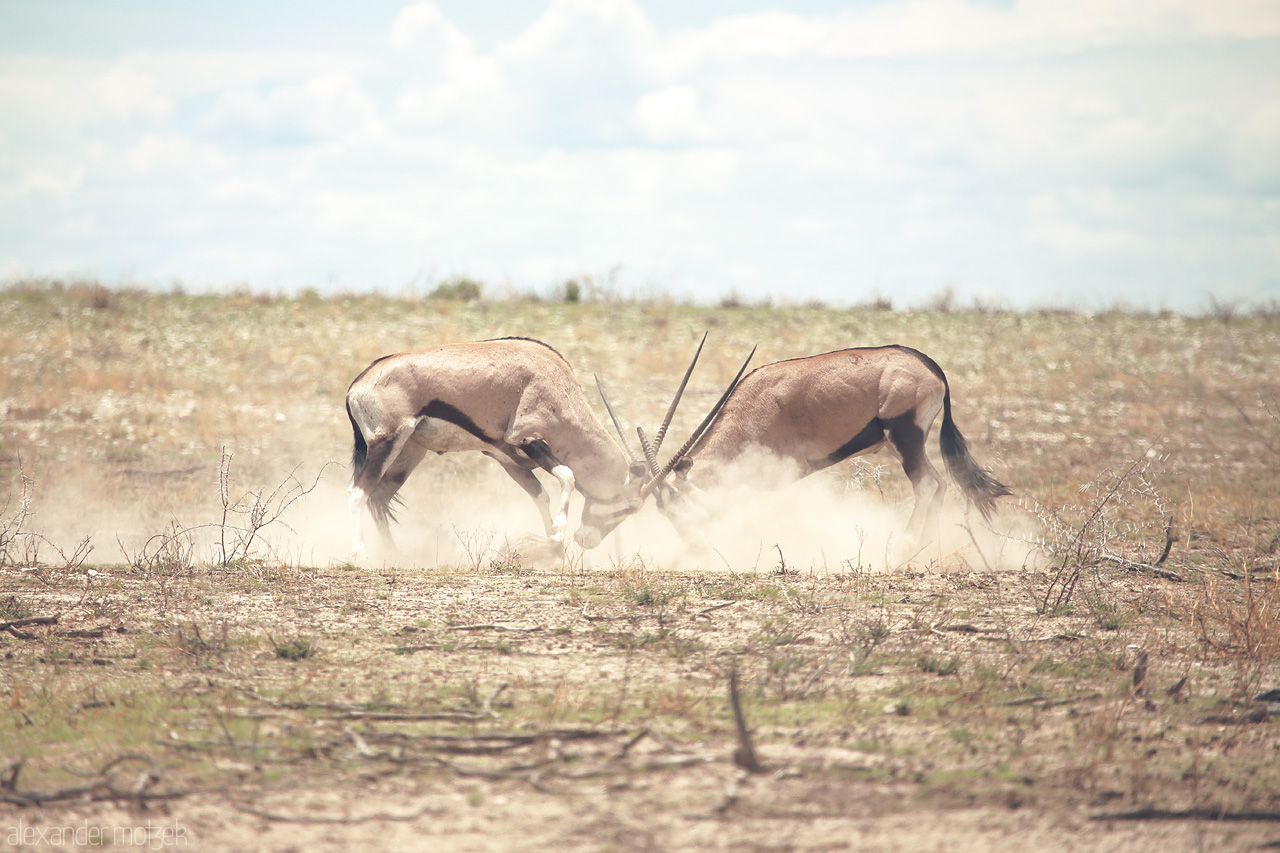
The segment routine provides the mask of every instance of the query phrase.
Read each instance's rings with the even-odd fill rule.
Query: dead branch
[[[300,711],[310,711],[363,712],[369,709],[359,705],[346,703],[282,702],[270,699],[246,688],[237,687],[237,690],[253,700],[281,709]],[[392,705],[385,707],[389,709],[403,708],[407,706]]]
[[[1134,668],[1132,681],[1133,683],[1132,692],[1136,695],[1145,695],[1146,691],[1145,684],[1147,673],[1148,653],[1145,649],[1139,652]]]
[[[648,726],[639,731],[625,742],[615,755],[615,759],[620,759],[625,758],[631,749],[642,739],[650,734],[651,730]]]
[[[737,803],[743,783],[750,777],[744,770],[738,770],[726,787],[721,801],[710,807],[705,812],[685,814],[685,818],[691,820],[705,820],[718,819]]]
[[[1097,821],[1126,820],[1140,821],[1153,820],[1201,820],[1231,822],[1280,822],[1280,811],[1228,811],[1224,809],[1204,808],[1194,808],[1175,810],[1148,807],[1127,812],[1113,813],[1102,813],[1090,816],[1090,820]]]
[[[551,740],[563,741],[605,739],[616,735],[612,732],[572,729],[564,730],[553,729],[533,734],[440,735],[442,734],[367,731],[362,734],[366,741],[376,743],[418,743],[431,750],[457,754],[495,754]]]
[[[509,686],[508,682],[501,682],[484,701],[481,711],[484,715],[489,716],[495,719],[500,719],[500,716],[492,709],[492,704],[503,691]]]
[[[371,749],[363,737],[351,727],[347,725],[343,725],[342,730],[350,739],[358,752],[362,757],[369,758],[379,758],[382,754]]]
[[[1145,574],[1177,582],[1181,582],[1185,579],[1176,572],[1159,567],[1169,552],[1166,551],[1159,561],[1152,565],[1129,560],[1119,556],[1110,554],[1101,554],[1098,561],[1111,563],[1132,572]]]
[[[1173,533],[1173,516],[1168,516],[1165,532],[1165,545],[1161,555],[1156,561],[1154,565],[1158,567],[1163,565],[1170,553],[1175,540]]]
[[[108,626],[91,629],[79,629],[54,632],[57,636],[65,638],[92,639],[99,639],[104,637],[107,631],[113,631],[116,633],[127,633],[126,629],[122,627],[113,629]]]
[[[155,792],[150,789],[162,780],[162,773],[158,765],[148,754],[126,754],[113,759],[101,768],[89,784],[47,792],[32,790],[20,791],[17,782],[26,759],[11,763],[0,782],[0,801],[24,807],[79,801],[129,800],[142,805],[149,801],[181,798],[186,791]],[[116,769],[127,762],[141,762],[146,765],[129,787],[123,787],[117,783]]]
[[[352,825],[370,822],[394,821],[399,822],[412,822],[427,816],[443,817],[445,812],[435,807],[424,807],[413,813],[399,815],[382,812],[363,816],[347,817],[338,817],[303,815],[288,815],[266,811],[239,801],[233,801],[232,804],[237,810],[269,821],[321,825]]]
[[[826,672],[829,667],[837,658],[846,653],[846,649],[838,648],[829,654],[825,661],[811,673],[799,690],[797,695],[802,697],[807,696],[810,687]]]
[[[729,692],[730,704],[733,712],[738,741],[738,746],[734,753],[734,763],[752,773],[760,773],[765,769],[759,761],[752,743],[741,706],[738,687],[738,676],[736,666],[729,671]]]
[[[330,719],[339,720],[364,720],[390,722],[462,721],[469,722],[490,719],[491,715],[479,712],[461,711],[454,711],[419,713],[407,713],[357,710],[335,713]]]
[[[958,624],[938,625],[931,626],[932,630],[939,632],[950,632],[976,634],[990,634],[1003,633],[1003,629],[995,628],[981,628],[969,623],[956,623]]]
[[[245,752],[268,751],[281,749],[277,745],[260,743],[233,743],[229,745],[225,739],[215,739],[193,740],[177,738],[167,740],[160,738],[156,738],[152,741],[157,745],[170,748],[194,751],[217,750],[231,749],[233,751]]]
[[[269,699],[245,688],[236,688],[239,692],[256,701],[278,708],[297,711],[315,711],[330,712],[330,719],[339,720],[362,720],[412,722],[453,720],[469,722],[493,718],[494,712],[458,710],[438,712],[418,713],[390,710],[372,710],[359,705],[338,703],[282,702]],[[490,701],[498,695],[498,691],[493,694]],[[391,706],[401,708],[405,706]]]
[[[19,639],[26,640],[35,639],[36,635],[27,633],[17,629],[34,625],[49,625],[56,624],[60,617],[61,613],[45,617],[34,617],[0,623],[0,632],[7,632]]]
[[[1199,720],[1199,724],[1228,725],[1249,725],[1268,721],[1272,715],[1264,703],[1249,709],[1240,714],[1236,714],[1229,710],[1216,713]]]
[[[431,760],[440,766],[450,770],[460,776],[496,780],[520,780],[533,782],[533,777],[538,774],[541,769],[552,763],[556,759],[550,759],[530,764],[495,769],[463,765],[435,755]]]
[[[706,616],[710,613],[733,605],[737,603],[736,599],[735,601],[729,601],[707,607],[698,611],[694,615],[694,619]]]
[[[535,632],[543,630],[541,626],[521,627],[508,626],[496,623],[482,623],[477,624],[450,626],[446,629],[453,631],[473,631],[488,630],[518,632]]]
[[[1087,701],[1100,698],[1100,693],[1093,691],[1069,697],[1047,697],[1043,696],[1023,697],[1006,701],[1000,704],[1009,707],[1013,707],[1029,705],[1037,705],[1044,709],[1072,704],[1083,701]]]

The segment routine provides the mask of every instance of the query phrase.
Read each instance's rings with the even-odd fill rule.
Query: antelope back
[[[691,471],[734,460],[750,449],[760,450],[799,464],[802,470],[810,470],[866,430],[874,431],[879,423],[917,411],[926,428],[939,411],[946,388],[940,369],[927,357],[909,348],[892,346],[850,349],[772,363],[756,369],[740,382],[715,423],[690,451]]]

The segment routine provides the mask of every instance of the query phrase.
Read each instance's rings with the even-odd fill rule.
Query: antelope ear
[[[693,460],[687,456],[680,459],[676,464],[673,469],[674,472],[680,475],[686,475],[693,465]]]
[[[633,461],[629,467],[629,479],[634,482],[644,478],[648,472],[647,464],[643,461]]]

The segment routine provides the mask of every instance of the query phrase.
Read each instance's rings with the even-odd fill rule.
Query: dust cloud
[[[426,458],[403,487],[392,530],[396,549],[385,549],[367,511],[359,517],[368,556],[358,563],[370,567],[486,569],[495,564],[547,569],[566,566],[604,570],[640,559],[657,568],[685,571],[764,573],[780,570],[828,573],[893,571],[904,566],[1014,571],[1036,563],[1037,522],[1004,501],[989,525],[966,507],[952,484],[945,505],[919,538],[905,530],[912,510],[912,496],[893,458],[884,467],[885,489],[867,481],[865,464],[849,463],[798,481],[793,467],[763,454],[751,454],[715,488],[701,496],[709,516],[698,528],[703,541],[686,541],[652,500],[589,553],[571,546],[566,557],[549,549],[539,513],[530,498],[490,460],[466,453]],[[200,464],[138,474],[123,481],[93,468],[63,469],[37,488],[29,528],[69,555],[85,537],[94,547],[89,564],[126,562],[157,546],[160,538],[179,530],[189,541],[194,563],[215,563],[224,545],[217,458],[205,458]],[[250,500],[259,491],[268,500],[279,483],[288,482],[269,510],[296,496],[285,512],[260,530],[251,556],[294,566],[323,566],[355,562],[352,545],[357,518],[348,505],[349,466],[338,463],[287,468],[285,459],[264,455],[249,462],[238,458],[229,495],[232,502]],[[570,534],[578,527],[583,499],[575,493],[570,506]],[[559,499],[559,486],[550,476],[542,479],[553,502]],[[231,514],[230,525],[244,525],[246,516]]]
[[[674,570],[747,573],[786,570],[838,573],[853,571],[888,572],[904,566],[954,568],[968,566],[976,570],[1019,570],[1037,562],[1035,521],[1006,503],[988,525],[976,512],[967,510],[954,485],[949,488],[946,502],[921,536],[910,536],[906,529],[913,505],[909,489],[902,498],[885,496],[875,488],[859,488],[846,465],[796,482],[796,471],[775,459],[753,454],[720,486],[702,496],[710,518],[700,527],[704,542],[687,542],[651,499],[639,513],[623,522],[599,547],[583,554],[572,546],[568,558],[589,569],[607,569],[639,558],[656,567]],[[565,563],[546,546],[541,519],[532,501],[492,463],[480,457],[426,460],[405,486],[392,530],[397,550],[384,550],[368,513],[360,517],[370,564],[426,568],[441,566],[488,568],[493,562],[550,568]],[[287,521],[294,534],[276,541],[274,547],[293,560],[308,565],[350,561],[355,518],[347,508],[346,480],[325,481]],[[570,532],[576,529],[583,499],[575,493],[570,506]],[[548,476],[543,482],[553,501],[558,500],[559,486]]]
[[[1036,564],[1038,551],[1034,520],[1017,511],[997,513],[988,525],[977,512],[967,510],[953,483],[949,485],[947,500],[919,536],[906,531],[914,502],[908,489],[900,500],[873,488],[859,488],[859,477],[850,477],[851,462],[800,480],[795,465],[758,449],[746,454],[729,470],[723,471],[716,486],[698,497],[709,518],[700,528],[704,542],[686,542],[676,534],[672,523],[651,506],[625,523],[603,547],[613,546],[617,557],[636,550],[666,568],[745,572],[800,571],[826,573],[892,571],[909,564],[915,567],[970,567],[981,570],[1016,570]],[[892,459],[890,476],[904,477]]]

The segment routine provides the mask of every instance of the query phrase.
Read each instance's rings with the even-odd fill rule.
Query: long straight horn
[[[641,497],[647,496],[659,485],[715,421],[740,381],[757,348],[753,347],[737,374],[715,405],[681,448],[669,460],[663,468],[641,487]]]
[[[658,468],[656,450],[654,446],[648,439],[642,426],[637,425],[636,429],[642,450],[649,469],[650,476],[655,476],[658,472]]]
[[[694,368],[702,350],[708,333],[704,331],[704,335],[675,395],[663,421],[654,438],[652,449],[655,457],[661,446],[671,421]]]
[[[603,386],[597,375],[593,374],[599,392],[612,422],[620,438],[623,448],[627,455],[629,460],[633,462],[642,460],[634,451],[628,440],[604,390]]]

